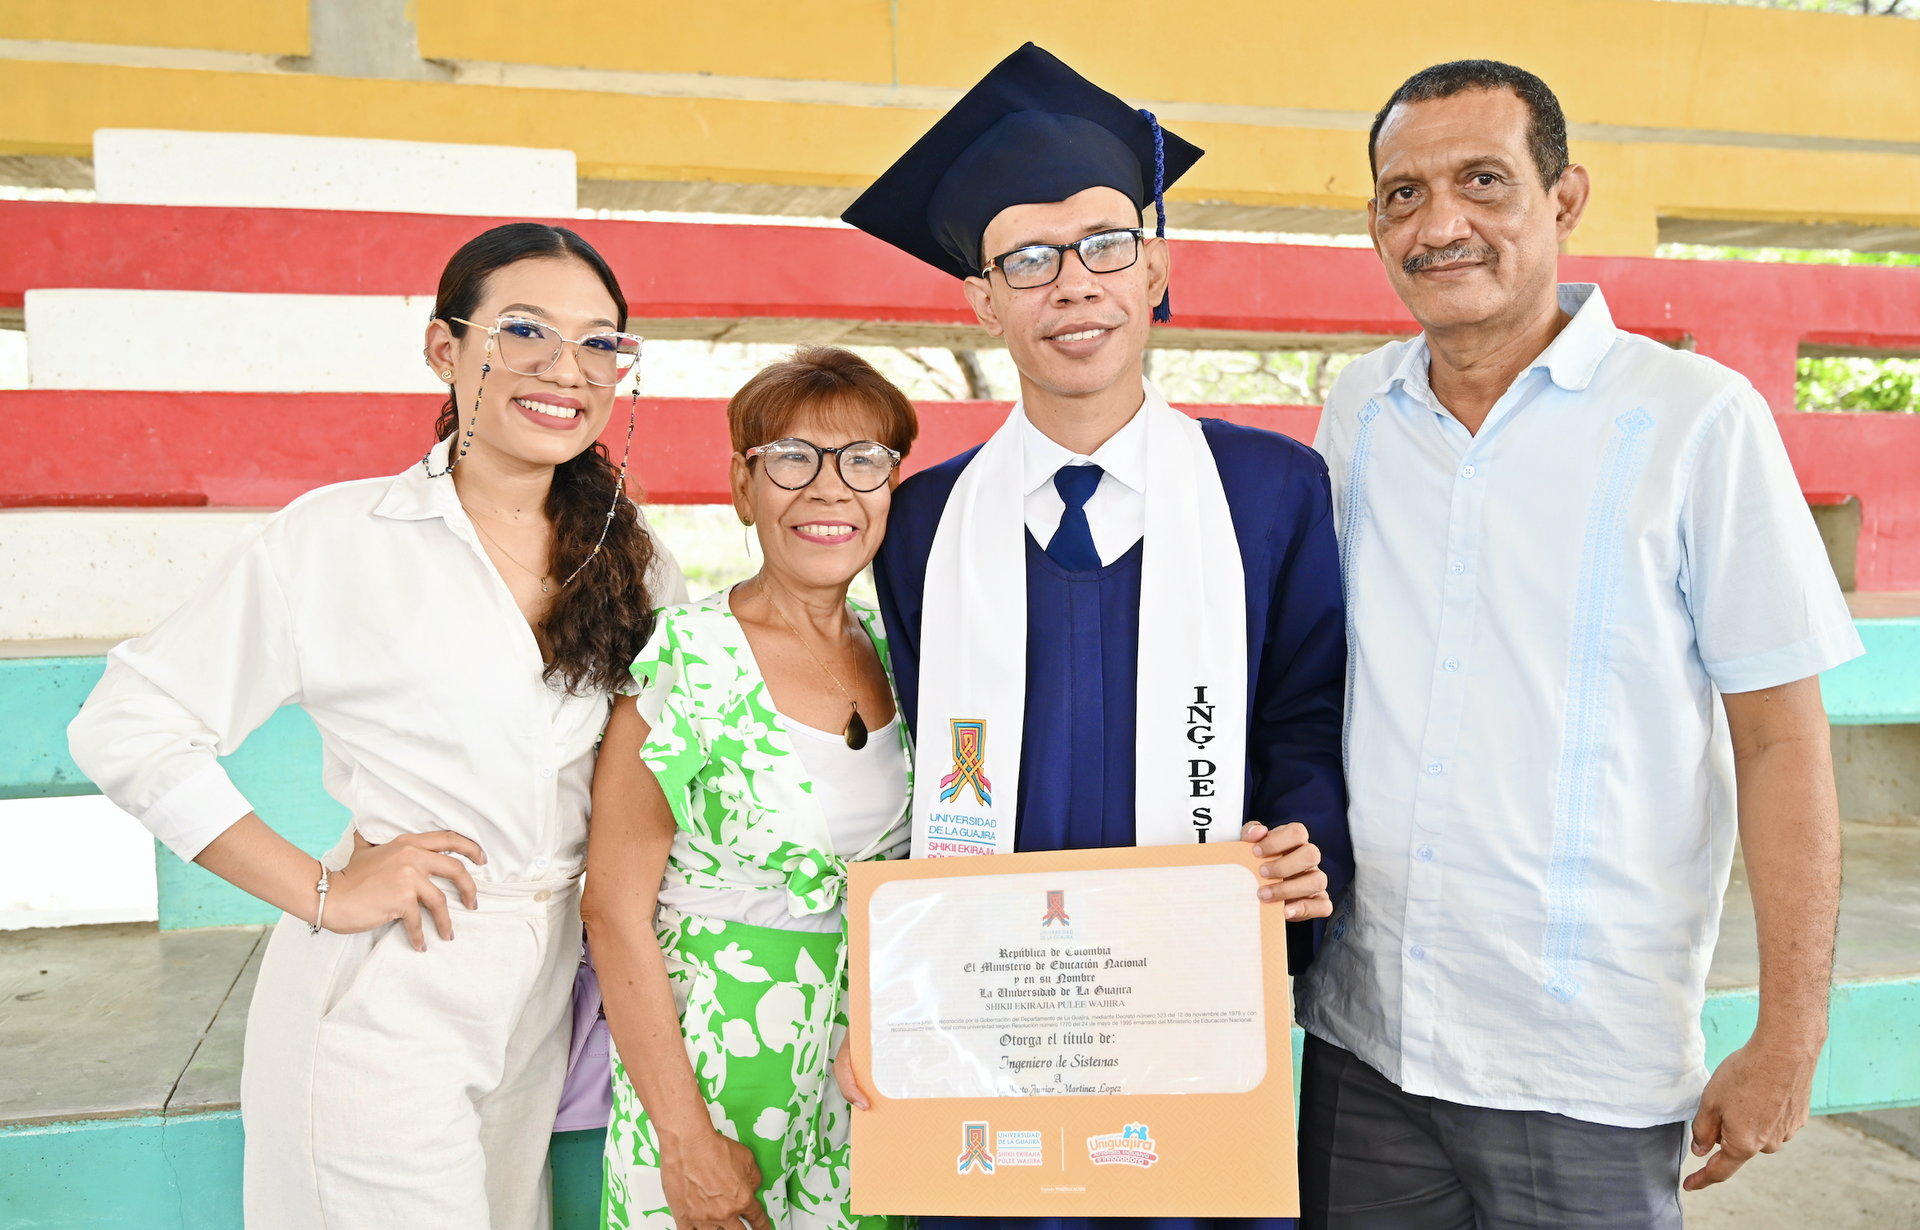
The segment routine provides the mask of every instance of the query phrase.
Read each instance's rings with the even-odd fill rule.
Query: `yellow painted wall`
[[[0,5],[0,38],[176,48],[193,48],[284,55],[309,55],[308,0],[5,0]]]
[[[296,75],[128,69],[0,60],[0,95],[16,101],[0,114],[0,151],[85,155],[97,128],[119,126],[287,133],[575,149],[583,176],[844,185],[867,183],[891,155],[911,143],[933,116],[930,112],[660,98]]]
[[[1210,0],[1206,4],[1111,0],[1094,10],[1019,0],[899,0],[899,82],[964,88],[1025,39],[1037,41],[1107,87],[1128,97],[1373,112],[1413,70],[1451,58],[1488,57],[1521,64],[1549,81],[1574,121],[1920,142],[1920,22],[1644,0],[1456,0],[1440,15],[1426,0],[1385,0],[1355,8],[1290,0]],[[891,83],[893,38],[889,0],[703,0],[543,0],[541,22],[530,22],[517,0],[417,0],[421,52],[428,57],[647,71]],[[581,36],[588,27],[606,31],[604,39]]]
[[[89,154],[95,128],[128,126],[300,133],[573,148],[584,177],[845,186],[865,185],[937,117],[931,110],[855,104],[892,80],[896,35],[902,85],[964,87],[1025,36],[1038,40],[1107,86],[1135,98],[1369,115],[1408,72],[1440,59],[1475,54],[1509,59],[1538,70],[1560,94],[1575,124],[1775,134],[1798,138],[1920,143],[1920,22],[1633,0],[1459,0],[1439,30],[1429,8],[1394,0],[1352,11],[1269,0],[1221,0],[1204,6],[1112,0],[1096,12],[1044,9],[1026,0],[900,0],[897,32],[888,0],[544,0],[536,10],[501,0],[415,0],[421,52],[428,58],[865,84],[844,105],[647,96],[643,94],[0,60],[0,153]],[[1630,131],[1572,143],[1596,176],[1596,201],[1570,247],[1584,253],[1650,254],[1659,215],[1920,226],[1920,153],[1637,142]],[[1364,131],[1183,121],[1169,124],[1210,151],[1171,196],[1186,200],[1357,210],[1369,194]],[[0,37],[304,51],[305,2],[4,0]]]

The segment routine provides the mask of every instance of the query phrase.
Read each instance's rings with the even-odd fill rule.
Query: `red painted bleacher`
[[[500,220],[387,213],[0,202],[0,307],[19,306],[28,288],[67,287],[332,294],[429,295],[447,256],[466,238]],[[972,319],[951,279],[862,233],[832,228],[566,220],[598,246],[620,273],[636,319],[773,317],[964,323]],[[1697,350],[1746,373],[1777,411],[1793,409],[1794,366],[1801,343],[1920,352],[1920,269],[1566,256],[1561,263],[1562,280],[1600,282],[1621,327],[1666,341],[1691,337]],[[1366,250],[1213,242],[1176,244],[1180,328],[1253,332],[1406,334],[1416,329]]]
[[[424,449],[438,399],[430,395],[0,391],[0,505],[276,505],[324,482],[393,471]],[[496,219],[377,213],[0,202],[0,307],[19,306],[30,288],[89,288],[430,296],[447,254]],[[858,232],[828,228],[568,220],[606,254],[621,275],[635,319],[778,317],[954,323],[972,319],[951,280]],[[1777,410],[1792,410],[1795,362],[1802,343],[1920,352],[1920,269],[1565,257],[1562,279],[1599,281],[1621,327],[1669,341],[1690,337],[1697,350],[1746,373]],[[1407,334],[1415,329],[1367,250],[1212,242],[1177,244],[1180,328],[1272,334]],[[1858,496],[1864,512],[1858,575],[1861,590],[1920,589],[1920,415],[1777,415],[1805,490]],[[670,503],[721,500],[725,432],[717,401],[645,400],[635,475],[652,498]],[[982,403],[925,403],[925,432],[914,463],[937,460],[983,439],[1000,416]],[[1312,408],[1235,407],[1214,412],[1311,437]],[[617,418],[608,443],[617,449],[625,426]]]

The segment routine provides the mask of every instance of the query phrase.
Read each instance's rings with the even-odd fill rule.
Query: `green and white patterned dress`
[[[690,1059],[716,1128],[751,1149],[763,1175],[759,1197],[773,1225],[790,1230],[895,1230],[905,1219],[850,1214],[849,1108],[831,1074],[831,1061],[847,1028],[841,1001],[845,977],[845,931],[758,926],[678,910],[663,902],[656,924]],[[660,782],[678,825],[666,874],[667,884],[709,891],[777,894],[795,920],[831,918],[844,902],[847,860],[833,853],[828,821],[724,593],[661,611],[652,639],[632,666],[641,710],[652,730],[639,755]],[[662,1186],[657,1139],[616,1049],[613,1059],[614,1108],[607,1136],[602,1225],[610,1230],[673,1230]],[[911,792],[911,752],[904,721],[895,720],[910,777],[898,824],[853,857],[856,861],[901,848]],[[886,640],[877,611],[849,603],[890,671]]]

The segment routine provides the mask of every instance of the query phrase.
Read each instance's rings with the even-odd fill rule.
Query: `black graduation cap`
[[[957,277],[979,276],[984,255],[980,243],[989,222],[1010,205],[1058,202],[1090,187],[1107,186],[1126,194],[1140,210],[1152,199],[1157,209],[1157,234],[1165,235],[1164,189],[1179,179],[1205,152],[1161,127],[1155,118],[1085,79],[1053,55],[1029,41],[993,69],[841,215],[843,220]],[[1157,321],[1171,318],[1167,299],[1153,312]]]

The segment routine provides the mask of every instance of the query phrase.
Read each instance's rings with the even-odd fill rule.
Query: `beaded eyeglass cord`
[[[625,492],[625,480],[630,461],[632,440],[635,431],[639,390],[637,378],[630,403],[629,421],[622,461],[616,481],[616,494],[603,522],[602,531],[594,546],[582,561],[562,583],[563,589],[592,562],[602,548]],[[444,469],[436,474],[431,468],[431,448],[421,459],[422,471],[431,479],[449,476],[469,451],[484,393],[484,382],[491,369],[490,361],[493,349],[493,338],[490,333],[480,373],[480,377],[472,411],[457,448],[457,455],[451,456]]]
[[[430,467],[431,449],[420,459],[423,471],[431,480],[450,475],[459,462],[463,460],[470,448],[484,391],[484,382],[491,368],[490,362],[494,343],[493,333],[489,333],[474,404],[464,434],[457,447],[457,455],[451,455],[445,468],[436,475]]]

